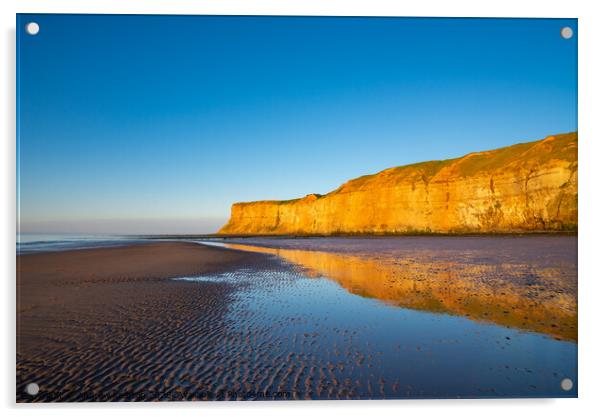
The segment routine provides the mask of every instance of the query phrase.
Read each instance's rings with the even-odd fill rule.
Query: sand
[[[302,399],[475,398],[576,396],[578,383],[569,393],[560,389],[562,378],[577,380],[576,336],[561,329],[571,329],[576,295],[576,238],[503,239],[497,238],[417,239],[396,238],[335,242],[330,240],[315,242],[310,247],[346,250],[361,242],[371,256],[356,260],[357,254],[280,250],[264,253],[172,242],[18,256],[17,355],[17,401],[106,401]],[[25,386],[33,381],[41,386],[38,396],[26,395]],[[292,244],[309,244],[305,239]]]
[[[198,341],[193,347],[185,346],[191,339],[200,336],[206,348],[219,338],[233,283],[192,283],[170,279],[181,276],[225,272],[243,265],[249,267],[265,261],[265,256],[187,243],[169,242],[110,248],[90,249],[17,256],[17,401],[104,401],[164,399],[179,399],[183,396],[174,391],[179,384],[173,382],[177,371],[186,372],[177,366],[195,349],[202,349]],[[36,398],[25,394],[25,386],[33,381],[42,388]],[[198,391],[186,397],[203,397],[203,393]]]

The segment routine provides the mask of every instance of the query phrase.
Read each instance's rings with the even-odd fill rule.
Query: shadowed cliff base
[[[222,235],[303,235],[307,236],[356,235],[511,233],[563,231],[577,232],[577,166],[578,132],[546,137],[535,142],[522,143],[494,150],[472,153],[459,158],[440,161],[431,161],[387,169],[376,174],[363,176],[349,181],[326,195],[310,194],[303,198],[283,201],[262,201],[233,204],[229,221],[217,234]]]

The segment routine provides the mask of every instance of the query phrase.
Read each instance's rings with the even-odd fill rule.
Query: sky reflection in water
[[[227,241],[226,247],[277,255],[283,265],[283,270],[239,271],[227,279],[237,279],[250,283],[238,296],[235,312],[246,311],[247,319],[240,317],[242,329],[257,339],[266,338],[273,355],[295,352],[309,356],[309,362],[341,364],[340,378],[359,384],[367,397],[422,397],[575,396],[578,386],[568,393],[560,390],[560,381],[567,376],[576,382],[577,350],[577,236],[524,236],[520,237],[441,237],[290,239],[250,239]]]

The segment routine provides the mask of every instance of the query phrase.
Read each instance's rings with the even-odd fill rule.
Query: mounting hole
[[[560,32],[563,39],[571,39],[573,36],[573,31],[571,27],[563,27]]]
[[[573,387],[573,382],[570,378],[566,378],[562,380],[560,385],[563,390],[566,391],[570,391]]]
[[[38,394],[39,392],[39,385],[36,383],[30,383],[26,385],[25,391],[26,393],[32,396],[34,396]]]
[[[26,32],[30,35],[37,35],[39,32],[40,28],[38,23],[34,22],[31,22],[26,25]]]

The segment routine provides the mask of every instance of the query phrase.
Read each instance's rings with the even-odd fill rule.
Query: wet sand
[[[353,294],[378,299],[388,304],[414,310],[468,317],[473,320],[532,331],[548,335],[558,340],[577,341],[577,297],[576,238],[571,236],[550,235],[546,236],[451,237],[414,237],[364,240],[355,238],[335,239],[283,239],[276,241],[272,239],[228,241],[224,247],[274,255],[303,268],[306,275],[331,279]]]
[[[18,256],[17,401],[119,401],[237,399],[332,399],[573,397],[577,395],[576,342],[576,238],[491,238],[473,239],[448,238],[278,241],[279,250],[256,246],[244,248],[230,243],[231,249],[187,243],[157,243],[123,247]],[[23,392],[27,382],[40,384],[40,393],[33,398]],[[568,393],[559,388],[563,378],[571,378],[576,384]]]
[[[89,249],[17,256],[17,401],[103,401],[165,399],[177,399],[184,387],[173,380],[189,368],[178,366],[199,351],[207,351],[223,337],[225,313],[234,284],[203,284],[171,280],[178,276],[225,272],[241,266],[256,267],[266,261],[265,256],[189,243],[173,243],[169,242],[113,248]],[[28,382],[35,382],[42,388],[36,398],[25,394],[24,389]],[[198,392],[187,397],[199,397]]]

